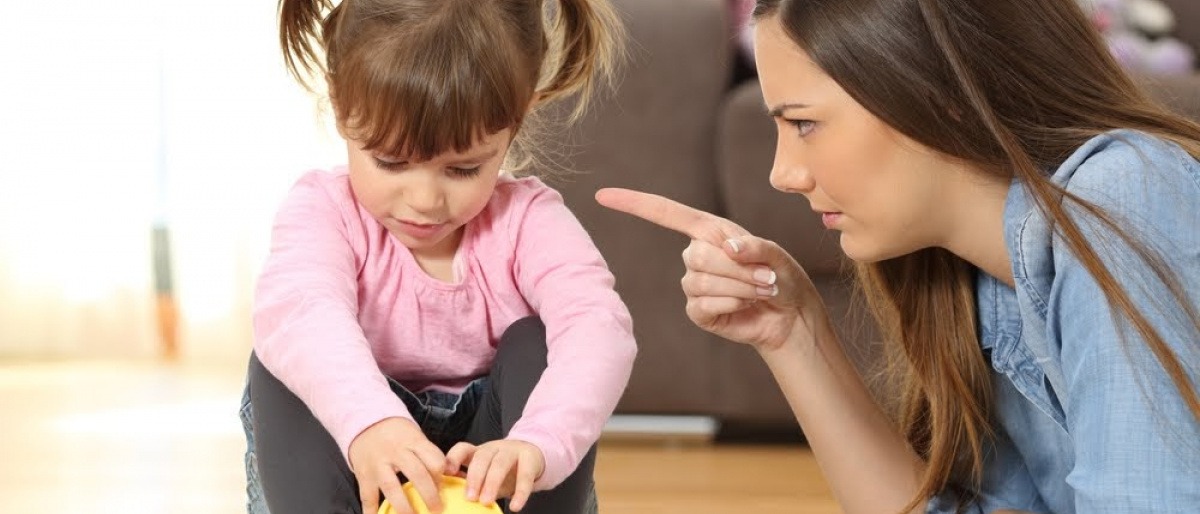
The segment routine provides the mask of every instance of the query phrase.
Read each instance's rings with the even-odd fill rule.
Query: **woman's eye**
[[[809,120],[796,120],[788,119],[786,121],[797,129],[801,137],[807,136],[815,128],[816,122]]]

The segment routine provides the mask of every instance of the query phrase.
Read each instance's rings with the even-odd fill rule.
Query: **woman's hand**
[[[496,440],[477,446],[462,442],[453,447],[448,454],[447,474],[457,474],[463,465],[469,466],[466,474],[468,499],[485,504],[493,503],[497,498],[510,497],[509,508],[516,513],[523,508],[532,492],[534,483],[541,475],[545,467],[545,461],[541,450],[531,443],[517,440]]]
[[[811,341],[817,330],[826,328],[827,322],[825,307],[807,274],[791,256],[775,243],[749,234],[746,230],[730,221],[660,196],[624,189],[603,189],[596,193],[596,200],[604,206],[639,217],[693,238],[682,254],[687,271],[681,282],[687,301],[687,314],[696,325],[721,337],[754,346],[761,351],[779,348],[791,335],[800,335]]]
[[[442,508],[439,492],[439,488],[447,460],[436,445],[429,441],[416,423],[405,418],[387,418],[369,427],[356,437],[349,447],[350,461],[357,479],[364,514],[372,514],[378,511],[380,490],[398,514],[410,514],[414,512],[401,486],[397,473],[402,473],[412,484],[431,512],[440,512]]]

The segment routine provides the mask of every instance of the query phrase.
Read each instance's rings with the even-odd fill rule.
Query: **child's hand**
[[[410,420],[402,418],[388,418],[369,427],[356,437],[349,447],[350,461],[359,484],[360,494],[364,514],[373,514],[378,511],[380,500],[379,495],[380,489],[399,514],[413,514],[412,510],[396,474],[401,472],[414,486],[428,507],[433,512],[440,512],[442,508],[438,489],[442,478],[442,471],[447,467],[446,458],[437,447],[427,439],[417,424]]]
[[[466,475],[468,499],[488,504],[501,497],[512,497],[508,507],[514,512],[522,510],[532,492],[534,482],[541,476],[545,467],[545,461],[541,450],[531,443],[515,440],[499,440],[489,442],[477,447],[468,443],[460,443],[453,447],[447,455],[448,465],[445,471],[449,474],[457,474],[463,464],[469,467]]]

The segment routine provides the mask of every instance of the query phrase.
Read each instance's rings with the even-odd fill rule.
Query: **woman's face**
[[[949,208],[948,178],[963,171],[963,167],[900,134],[865,109],[824,72],[786,34],[776,15],[759,20],[755,36],[755,55],[764,100],[777,127],[777,147],[770,180],[775,189],[805,195],[814,211],[820,212],[827,227],[841,232],[840,244],[847,255],[856,261],[873,262],[900,256],[929,246],[943,246],[954,210]]]

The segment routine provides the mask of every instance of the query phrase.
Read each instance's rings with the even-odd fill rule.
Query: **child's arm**
[[[614,280],[601,255],[582,226],[564,204],[560,195],[537,180],[523,180],[517,185],[519,189],[510,221],[509,232],[514,237],[515,253],[514,274],[520,291],[545,324],[548,350],[548,366],[530,397],[522,417],[510,432],[508,438],[532,443],[544,453],[546,470],[534,485],[537,490],[553,488],[573,472],[592,444],[596,442],[605,423],[613,411],[628,381],[636,352],[629,311],[613,289]]]
[[[361,262],[355,251],[356,239],[352,229],[359,223],[345,178],[313,171],[302,178],[290,192],[276,217],[269,256],[257,285],[253,317],[256,353],[263,364],[309,407],[334,438],[346,458],[351,441],[365,429],[388,417],[412,418],[401,400],[392,393],[358,322],[357,276]]]

